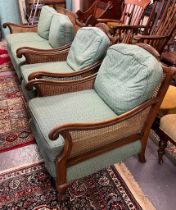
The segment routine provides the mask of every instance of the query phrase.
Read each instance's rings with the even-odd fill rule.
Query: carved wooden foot
[[[57,195],[58,201],[63,201],[65,197],[65,193],[67,189],[69,186],[69,184],[64,184],[62,185],[56,186],[58,193]]]
[[[160,139],[159,143],[158,156],[158,160],[159,164],[162,164],[163,162],[163,155],[165,154],[165,150],[167,146],[167,140]]]

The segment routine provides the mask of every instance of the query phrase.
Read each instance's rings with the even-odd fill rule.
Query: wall
[[[7,22],[20,23],[20,18],[18,4],[18,0],[0,0],[0,19],[1,27],[3,23]],[[2,29],[3,36],[4,36],[9,33],[8,29]]]

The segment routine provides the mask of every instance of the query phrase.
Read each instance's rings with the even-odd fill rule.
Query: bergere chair
[[[65,78],[71,80],[78,78],[84,77],[94,73],[98,71],[100,65],[103,58],[105,57],[108,47],[112,44],[110,38],[106,29],[103,24],[100,24],[96,27],[84,27],[79,30],[76,35],[69,49],[65,49],[59,52],[51,52],[51,58],[57,57],[57,61],[51,62],[47,62],[43,63],[43,56],[45,60],[46,53],[40,51],[39,55],[32,51],[27,51],[30,52],[30,57],[28,57],[29,53],[26,55],[24,51],[21,55],[18,52],[18,56],[25,56],[27,61],[30,63],[32,62],[30,60],[32,56],[32,61],[35,61],[35,59],[41,60],[41,63],[37,63],[28,65],[21,66],[22,84],[22,88],[27,99],[34,97],[34,91],[38,95],[43,94],[40,92],[36,92],[37,90],[28,91],[24,88],[30,80],[37,79],[42,79],[43,85],[47,85],[49,81],[57,78],[57,80],[65,80]]]
[[[92,173],[107,166],[130,157],[131,155],[138,154],[140,161],[145,162],[145,151],[150,128],[155,118],[162,100],[167,89],[172,76],[172,70],[166,67],[162,67],[155,57],[145,50],[140,47],[135,45],[117,44],[110,47],[97,74],[92,75],[88,77],[72,81],[51,81],[46,91],[40,87],[41,80],[34,80],[30,82],[30,86],[35,88],[42,92],[42,96],[53,95],[49,97],[38,97],[29,101],[29,107],[31,114],[31,127],[39,148],[44,159],[45,165],[51,176],[55,178],[57,189],[61,195],[67,189],[69,181]],[[156,53],[148,45],[147,47],[154,54]],[[58,91],[54,92],[56,86]]]

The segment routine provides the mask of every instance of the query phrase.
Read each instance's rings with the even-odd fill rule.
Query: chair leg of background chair
[[[138,156],[139,157],[139,161],[143,163],[147,162],[146,161],[145,156],[145,152],[141,152]]]
[[[159,164],[162,164],[163,162],[163,155],[165,154],[165,150],[167,146],[167,142],[169,142],[167,140],[163,139],[160,138],[159,144],[158,155],[158,160]]]

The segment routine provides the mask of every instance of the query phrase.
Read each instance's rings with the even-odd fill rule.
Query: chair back
[[[123,14],[122,12],[121,21],[122,22],[126,25],[137,25],[139,24],[144,12],[144,11],[149,4],[150,2],[150,0],[125,0],[124,5]]]
[[[85,12],[79,11],[78,10],[76,14],[77,16],[77,24],[79,24],[83,26],[91,25],[93,26],[97,23],[96,19],[104,17],[102,18],[108,17],[108,11],[112,9],[113,5],[111,1],[105,2],[104,2],[100,0],[96,0]],[[106,14],[107,12],[107,16]]]
[[[172,1],[171,0],[167,2],[162,4],[161,15],[160,17],[157,17],[152,28],[150,32],[151,38],[151,39],[146,40],[145,43],[149,44],[155,48],[156,49],[161,53],[162,52],[175,31],[176,23],[176,0]],[[158,39],[152,39],[153,34],[154,36],[158,36]],[[157,8],[156,9],[157,11]]]
[[[117,115],[122,114],[128,111],[137,106],[145,101],[150,99],[154,91],[160,82],[162,77],[162,69],[160,64],[155,57],[145,50],[140,47],[136,45],[117,44],[111,46],[108,50],[105,58],[103,61],[98,73],[95,83],[95,87],[96,91],[99,95],[111,108]]]
[[[73,25],[74,32],[76,35],[76,33],[79,29],[81,26],[77,24],[76,19],[76,14],[73,12],[69,10],[62,7],[58,7],[60,8],[57,8],[57,12],[65,15],[68,16]]]
[[[69,52],[67,59],[67,63],[74,71],[78,71],[82,69],[92,65],[102,60],[106,54],[108,48],[110,44],[111,43],[109,38],[104,31],[97,27],[82,27],[77,33],[74,39],[70,49]]]
[[[96,18],[99,18],[103,16],[107,11],[108,10],[112,8],[112,3],[111,1],[105,2],[103,2],[98,0],[94,2],[93,11],[92,15]]]

